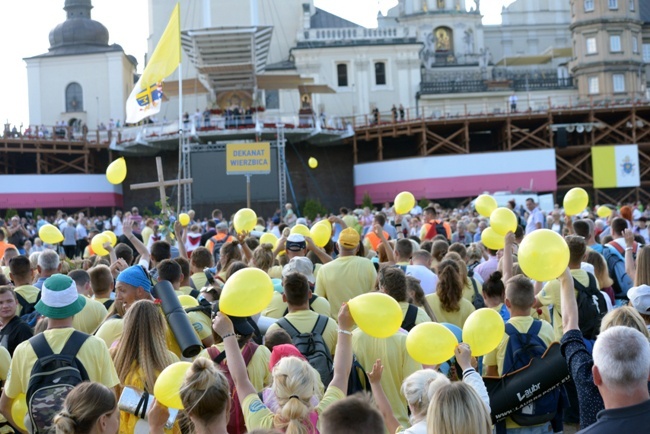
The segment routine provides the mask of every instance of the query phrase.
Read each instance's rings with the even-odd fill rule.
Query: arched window
[[[66,112],[83,112],[83,93],[81,85],[75,82],[69,84],[66,88],[65,94],[66,98]]]

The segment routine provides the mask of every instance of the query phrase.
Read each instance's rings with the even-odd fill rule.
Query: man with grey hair
[[[46,279],[55,274],[59,273],[61,268],[60,260],[59,256],[56,251],[50,250],[45,250],[39,255],[37,268],[39,274],[39,278],[34,284],[35,287],[42,289],[42,286]]]
[[[637,330],[629,327],[617,326],[608,329],[599,335],[594,346],[593,353],[594,365],[592,369],[594,384],[598,387],[606,409],[598,413],[598,422],[579,432],[592,434],[605,433],[635,433],[646,432],[650,424],[650,395],[648,389],[648,381],[650,374],[650,345],[646,337]]]

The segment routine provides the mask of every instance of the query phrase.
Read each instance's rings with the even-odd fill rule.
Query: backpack
[[[476,282],[476,281],[473,277],[469,277],[472,283],[474,292],[472,300],[472,303],[476,310],[477,309],[478,309],[486,307],[484,299],[482,295],[478,292],[478,288]]]
[[[220,258],[220,251],[223,245],[227,243],[232,238],[227,234],[222,234],[225,235],[221,238],[217,238],[219,234],[214,236],[210,239],[213,243],[212,253],[214,260],[214,264],[219,264]]]
[[[312,305],[314,302],[318,297],[316,294],[312,294],[312,296],[309,301],[309,306],[311,311],[315,311],[314,310],[312,307]],[[283,316],[286,316],[289,312],[288,307],[287,307],[284,312]]]
[[[35,309],[35,306],[41,298],[41,292],[39,291],[36,299],[34,303],[29,303],[23,296],[18,293],[14,293],[18,302],[22,308],[20,318],[33,329],[41,316]]]
[[[315,325],[310,333],[301,333],[284,317],[278,320],[276,324],[286,331],[291,336],[293,344],[313,367],[319,372],[323,385],[327,388],[333,376],[333,362],[330,351],[322,336],[329,321],[329,317],[319,314]]]
[[[358,360],[354,354],[353,356],[352,367],[348,381],[347,397],[358,392],[364,392],[371,393],[371,388],[370,383],[365,370]]]
[[[198,299],[200,292],[198,288],[196,286],[193,280],[190,278],[189,280],[191,289],[192,289],[190,293],[188,294],[192,297],[196,299]]]
[[[43,333],[28,339],[38,359],[32,368],[26,395],[28,411],[34,433],[45,433],[50,430],[54,418],[62,409],[67,394],[76,386],[85,381],[89,381],[88,375],[84,367],[76,356],[89,335],[75,330],[71,335],[60,353],[54,354]]]
[[[595,278],[591,273],[587,273],[589,278],[589,284],[587,288],[574,278],[574,286],[578,293],[577,297],[578,311],[579,327],[585,339],[595,340],[600,330],[600,326],[602,318],[607,312],[607,305],[603,295],[598,289],[597,283]]]
[[[208,301],[203,298],[199,300],[199,305],[197,306],[186,308],[185,311],[186,313],[195,312],[200,312],[204,314],[209,318],[212,319],[212,304]]]
[[[605,259],[608,269],[609,274],[613,281],[612,287],[617,298],[626,298],[628,290],[633,286],[632,280],[625,270],[625,263],[622,257],[606,245],[603,248],[601,253]]]
[[[507,322],[510,318],[510,313],[507,308],[505,304],[506,303],[503,303],[501,308],[499,311],[500,316],[503,318],[504,322]]]
[[[506,323],[505,330],[509,337],[504,358],[502,376],[520,369],[526,367],[533,358],[541,358],[546,351],[547,346],[539,336],[542,324],[541,320],[533,320],[532,324],[526,333],[520,333],[511,323]],[[511,417],[514,422],[522,426],[532,426],[542,424],[550,421],[556,416],[561,392],[558,387],[520,410],[513,413]],[[505,420],[498,424],[505,424]]]
[[[624,257],[625,255],[625,250],[619,243],[615,241],[612,241],[608,243],[608,245],[614,248],[620,255]],[[634,240],[632,250],[633,254],[633,258],[636,260],[637,253],[639,246],[639,244],[635,241]]]
[[[433,220],[429,222],[430,226],[424,238],[426,240],[432,240],[437,234],[443,235],[449,242],[449,238],[447,236],[447,232],[442,221]]]
[[[114,300],[110,299],[108,300],[106,300],[103,304],[106,309],[109,310],[114,303]]]
[[[208,349],[208,354],[215,364],[217,364],[228,381],[230,388],[232,399],[230,409],[230,416],[228,420],[227,432],[233,434],[246,433],[246,428],[243,413],[235,385],[233,379],[226,361],[226,351],[220,352],[217,347],[213,346]],[[242,350],[242,354],[246,366],[248,366],[258,347],[256,343],[252,342],[248,342]]]
[[[415,325],[417,317],[418,309],[415,305],[409,303],[408,308],[403,321],[401,325],[401,328],[409,332]]]

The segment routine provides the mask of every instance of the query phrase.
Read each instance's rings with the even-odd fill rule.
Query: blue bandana
[[[121,272],[118,276],[116,280],[118,282],[122,282],[137,288],[137,287],[141,287],[147,292],[151,293],[151,282],[148,274],[144,268],[138,265],[136,265],[128,268]]]

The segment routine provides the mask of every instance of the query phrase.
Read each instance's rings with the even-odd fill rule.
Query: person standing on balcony
[[[514,92],[509,98],[510,108],[512,113],[515,113],[517,110],[517,102],[518,98]]]

